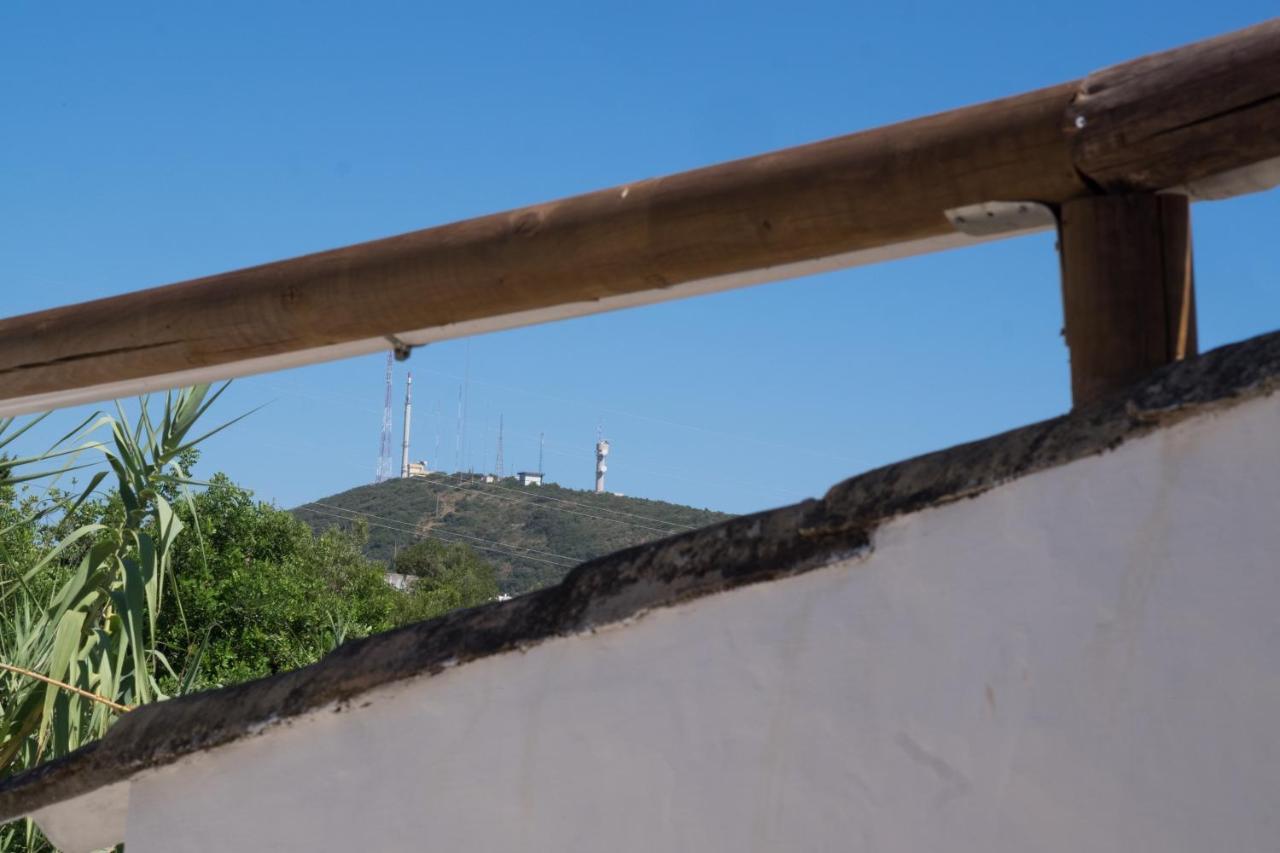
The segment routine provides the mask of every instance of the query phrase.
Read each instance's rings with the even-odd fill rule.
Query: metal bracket
[[[949,209],[943,212],[956,230],[969,236],[981,238],[1021,231],[1032,231],[1055,227],[1057,218],[1047,205],[1031,201],[989,201],[982,203]]]
[[[387,335],[386,340],[392,344],[395,361],[404,361],[408,360],[415,345],[408,344],[393,335]]]
[[[1280,185],[1280,158],[1270,159],[1189,182],[1169,191],[1188,195],[1193,201],[1218,200],[1268,190]]]

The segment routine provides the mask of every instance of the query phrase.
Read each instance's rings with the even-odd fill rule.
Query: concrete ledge
[[[742,586],[800,574],[870,551],[874,529],[890,518],[974,496],[1011,480],[1109,450],[1182,419],[1272,393],[1280,382],[1280,332],[1208,352],[1200,358],[1164,368],[1127,392],[1059,418],[868,472],[834,486],[825,497],[745,517],[603,557],[579,566],[560,585],[506,602],[483,606],[347,644],[314,665],[261,680],[147,706],[126,714],[102,741],[0,782],[0,822],[104,787],[199,752],[245,738],[327,706],[340,710],[372,689],[416,676],[430,675],[483,658],[632,619],[643,613]]]

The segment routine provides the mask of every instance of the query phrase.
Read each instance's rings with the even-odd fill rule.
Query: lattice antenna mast
[[[388,352],[387,357],[385,375],[385,393],[380,445],[375,478],[375,483],[380,483],[390,478],[391,474],[392,420],[392,403],[393,365],[394,357],[392,352]]]
[[[499,479],[503,478],[504,474],[503,431],[503,417],[500,413],[500,419],[497,443],[497,451],[495,467],[495,477]]]
[[[544,433],[540,432],[539,441],[539,460],[537,472],[541,474],[545,473],[543,465],[544,439]]]

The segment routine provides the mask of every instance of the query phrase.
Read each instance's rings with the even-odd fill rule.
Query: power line
[[[388,517],[321,502],[313,502],[307,506],[317,506],[348,513],[355,517],[364,517],[375,518],[388,523],[398,525],[410,532],[417,532],[417,526],[412,523]],[[514,544],[461,533],[455,531],[443,530],[444,534],[458,536],[509,548],[528,551],[546,556],[577,562],[577,558]]]
[[[649,519],[661,524],[672,525],[664,528],[653,527],[623,518],[613,516],[588,513],[562,507],[539,504],[540,500],[558,500],[554,498],[532,495],[525,495],[512,489],[491,484],[476,483],[472,484],[462,483],[455,485],[440,483],[443,487],[458,490],[468,494],[504,501],[536,505],[544,509],[596,520],[609,521],[657,533],[669,535],[685,530],[692,530],[698,528],[657,519]],[[483,485],[493,485],[498,489],[508,494],[497,494],[484,490]],[[587,506],[582,504],[566,502],[573,506]]]
[[[605,507],[598,507],[590,504],[543,494],[532,494],[495,483],[490,485],[497,489],[527,498],[530,502],[547,501],[553,501],[596,511],[616,514],[667,525],[686,530],[693,530],[698,528],[694,525],[690,525]],[[604,517],[608,520],[622,521],[620,519]]]
[[[567,564],[524,554],[505,548],[483,544],[464,543],[474,548],[524,560],[528,560],[554,566],[558,568],[572,568],[577,562]],[[457,535],[444,531],[438,531],[428,534],[423,534],[404,528],[392,526],[366,520],[369,526],[409,535],[414,541],[422,541],[441,534],[446,535]],[[353,521],[358,519],[352,517],[321,510],[316,510],[317,514],[336,520],[345,521]]]
[[[792,501],[797,497],[794,492],[784,489],[763,487],[760,481],[751,482],[722,477],[712,478],[703,476],[693,477],[680,476],[661,466],[651,464],[641,464],[630,460],[627,465],[628,470],[646,473],[659,478],[703,485],[715,485],[733,489],[739,492],[745,490],[757,495],[768,496],[773,500]],[[594,462],[596,458],[594,448],[590,450],[581,449],[581,445],[546,439],[541,432],[538,436],[541,451],[544,446],[547,452],[577,461],[589,459]],[[534,433],[514,429],[505,431],[532,438]],[[577,449],[560,449],[573,447]]]
[[[671,528],[656,528],[619,518],[589,514],[559,507],[545,506],[543,508],[593,519],[613,522],[668,535],[679,531]],[[477,483],[477,488],[469,488],[464,484],[455,485],[441,482],[440,486],[465,492],[465,493],[498,500],[520,503],[527,503],[537,500],[538,496],[534,495],[526,496],[521,493],[519,497],[509,497],[505,495],[498,495],[482,490]],[[503,491],[514,491],[505,489]]]
[[[498,547],[480,544],[464,543],[478,550],[490,552],[509,557],[541,563],[559,568],[573,568],[578,563],[571,563],[567,564],[523,554]],[[423,541],[437,534],[420,534],[403,529],[373,522],[365,522],[371,526],[390,530],[397,533],[407,533],[414,541]],[[334,519],[349,521],[354,520],[349,517],[327,513],[319,513]]]
[[[563,567],[572,567],[583,561],[580,559],[541,550],[443,529],[434,529],[424,534],[419,532],[416,527],[408,523],[370,513],[362,512],[319,502],[312,502],[303,506],[318,506],[326,509],[316,510],[320,514],[347,521],[372,518],[389,523],[381,524],[369,521],[370,525],[403,533],[407,533],[418,539],[429,538],[433,536],[454,536],[485,544],[475,546],[503,552],[510,556],[533,560]],[[538,554],[553,559],[544,559],[529,555]],[[567,566],[552,561],[561,560],[566,561]],[[338,513],[349,513],[344,516]]]
[[[536,391],[522,386],[516,386],[480,379],[472,379],[467,369],[467,382],[518,392],[530,396],[570,403],[595,409],[601,412],[737,440],[846,463],[866,464],[866,461],[820,451],[810,446],[797,446],[739,433],[735,433],[609,407],[601,407],[599,402],[584,398],[576,398]],[[442,377],[456,379],[456,375],[443,371],[432,369],[425,371]]]
[[[868,465],[867,460],[824,452],[808,445],[797,445],[765,439],[756,436],[728,431],[610,407],[601,407],[600,402],[586,398],[570,397],[533,390],[525,386],[513,385],[481,379],[471,379],[469,367],[463,376],[432,368],[424,368],[419,372],[454,380],[463,379],[468,385],[472,383],[544,399],[568,403],[619,416],[712,435],[744,442],[836,461],[858,465]],[[344,395],[354,400],[368,401],[355,395]]]
[[[565,570],[574,568],[578,563],[565,563],[519,553],[498,547],[452,539],[442,539],[441,541],[457,544],[464,544],[476,550],[515,560],[534,562]],[[394,533],[407,535],[411,541],[424,541],[431,538],[436,534],[419,534],[370,521],[366,522],[369,526],[389,530]],[[344,516],[322,513],[320,514],[332,520],[347,521],[353,520]]]
[[[266,389],[281,394],[327,404],[340,403],[350,409],[350,402],[361,402],[360,410],[372,414],[379,414],[379,409],[368,405],[368,401],[358,395],[348,393],[332,392],[302,392],[295,387],[288,387],[277,385],[263,385]]]

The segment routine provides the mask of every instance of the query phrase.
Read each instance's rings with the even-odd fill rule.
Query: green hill
[[[293,513],[319,531],[332,526],[350,526],[356,518],[364,518],[369,528],[368,556],[391,563],[397,549],[426,536],[467,543],[497,567],[502,591],[516,594],[558,582],[576,564],[600,555],[730,518],[727,514],[657,501],[567,489],[553,484],[522,487],[513,477],[487,484],[479,476],[432,474],[424,478],[400,479],[355,488],[296,508]]]

